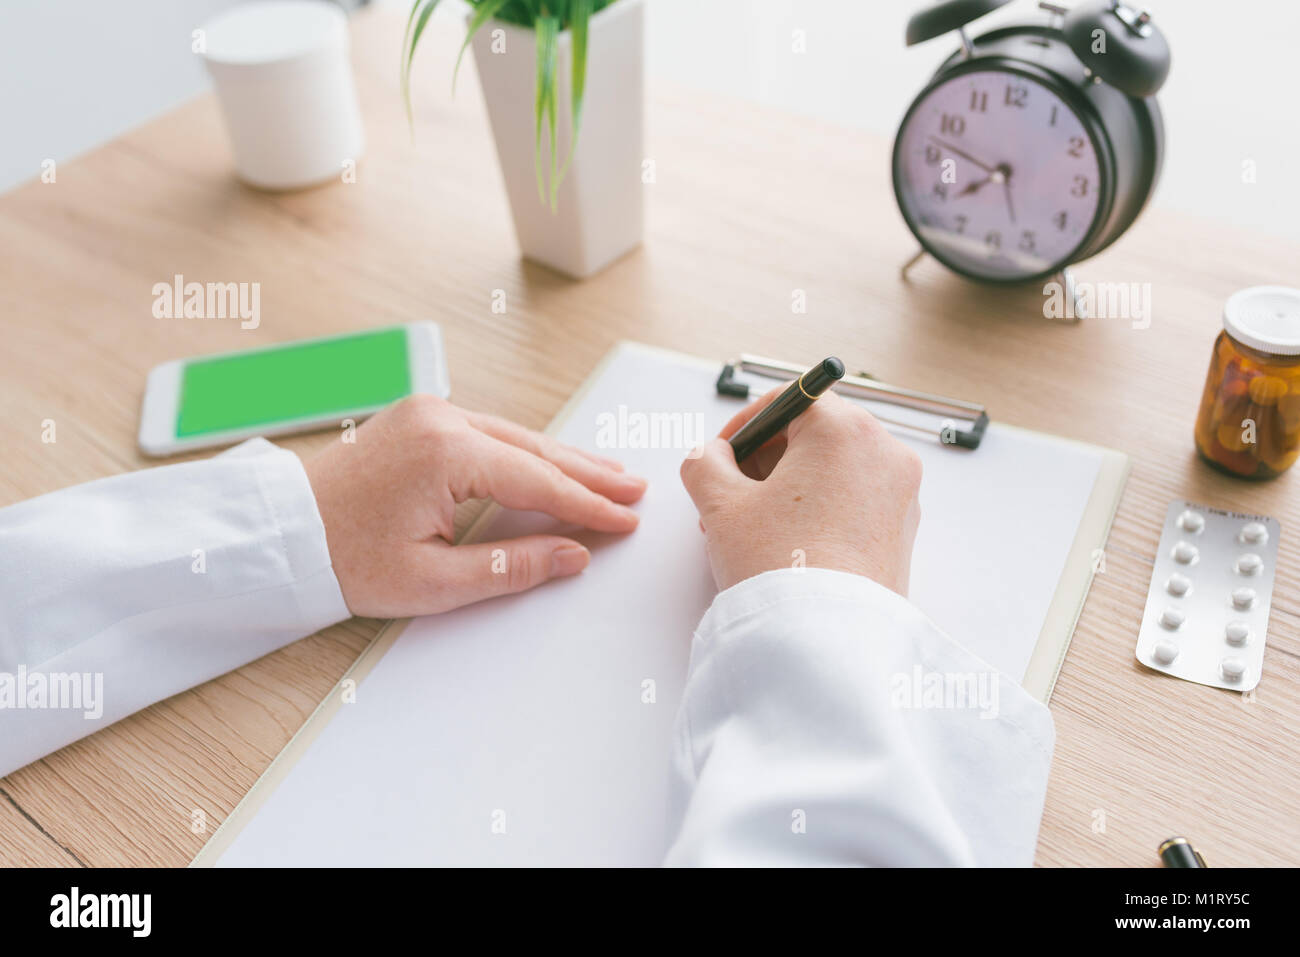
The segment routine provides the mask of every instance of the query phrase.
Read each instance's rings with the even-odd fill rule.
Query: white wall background
[[[1175,65],[1160,99],[1166,115],[1170,151],[1155,202],[1300,240],[1300,53],[1300,4],[1289,0],[1150,0],[1150,8],[1170,41]],[[902,45],[904,23],[923,0],[647,0],[650,78],[720,92],[891,135],[909,100],[955,44],[944,37],[910,50]],[[68,159],[184,101],[207,86],[202,68],[190,51],[190,31],[207,17],[237,0],[4,0],[0,5],[0,191],[37,175],[43,158]],[[1019,0],[976,24],[976,32],[1007,21],[1043,17],[1032,0]],[[792,53],[794,30],[804,31],[808,53]],[[1256,163],[1257,183],[1242,182],[1244,160]],[[439,16],[459,16],[458,0],[450,0]],[[407,0],[376,0],[407,10]]]
[[[191,30],[217,11],[233,5],[236,0],[0,0],[0,191],[39,175],[43,159],[66,160],[106,141],[196,95],[207,87],[205,69],[191,50]]]
[[[1155,202],[1300,240],[1300,4],[1292,0],[1148,0],[1145,4],[1169,41],[1174,59],[1170,77],[1159,96],[1166,123],[1168,154]],[[648,48],[652,74],[892,135],[908,104],[941,61],[958,45],[946,36],[909,49],[903,43],[905,24],[923,0],[650,0]],[[1032,0],[1018,0],[972,25],[973,34],[1007,23],[1047,19]],[[792,30],[804,30],[808,54],[791,54]],[[1256,164],[1257,183],[1242,182],[1242,163],[1249,158]]]

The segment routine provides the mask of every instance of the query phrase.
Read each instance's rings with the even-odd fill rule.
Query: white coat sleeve
[[[675,732],[670,805],[674,838],[665,862],[671,865],[1027,865],[1032,863],[1055,733],[1048,708],[953,641],[903,597],[861,576],[806,567],[768,572],[719,593],[694,634],[689,671]]]
[[[323,525],[306,475],[297,455],[256,438],[213,458],[119,475],[41,496],[0,510],[0,777],[159,700],[222,674],[350,615],[331,566]]]

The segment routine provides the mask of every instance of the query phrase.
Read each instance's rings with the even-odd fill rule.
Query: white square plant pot
[[[643,236],[644,0],[618,0],[590,18],[585,92],[578,145],[558,193],[556,212],[539,196],[535,168],[535,90],[537,66],[534,31],[491,20],[476,32],[472,44],[519,244],[525,257],[575,278],[590,276],[639,245]],[[571,142],[571,32],[567,30],[558,36],[557,81],[557,138],[561,168]],[[544,126],[542,136],[543,159],[549,177],[549,136]]]

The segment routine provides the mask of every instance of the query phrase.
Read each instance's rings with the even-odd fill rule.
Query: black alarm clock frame
[[[1154,191],[1164,156],[1164,124],[1154,94],[1163,83],[1169,68],[1169,48],[1146,14],[1115,0],[1096,0],[1070,10],[1049,2],[1038,5],[1053,18],[1047,25],[1012,25],[969,39],[964,28],[968,22],[1010,2],[1006,0],[944,0],[921,11],[910,20],[906,37],[909,46],[955,30],[962,44],[939,68],[905,113],[894,146],[892,162],[894,193],[904,220],[922,247],[903,267],[903,275],[927,253],[952,270],[968,278],[998,284],[1022,284],[1058,275],[1066,295],[1074,301],[1076,318],[1083,318],[1070,266],[1105,249],[1133,224]],[[929,224],[924,223],[906,166],[904,146],[919,110],[936,90],[966,75],[989,72],[1008,75],[1049,91],[1076,116],[1097,160],[1097,204],[1090,222],[1066,251],[1029,271],[999,275],[947,250]],[[1017,157],[991,164],[979,163],[1010,195]],[[999,246],[990,259],[1002,259],[1002,272],[1008,272]],[[1098,51],[1098,30],[1106,36]]]

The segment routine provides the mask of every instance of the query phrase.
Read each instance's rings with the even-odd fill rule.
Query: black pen
[[[1166,867],[1174,868],[1202,868],[1206,867],[1204,859],[1184,837],[1174,837],[1167,840],[1160,845],[1158,853]]]
[[[738,464],[787,426],[846,373],[842,361],[832,355],[805,372],[734,434],[729,440]]]

